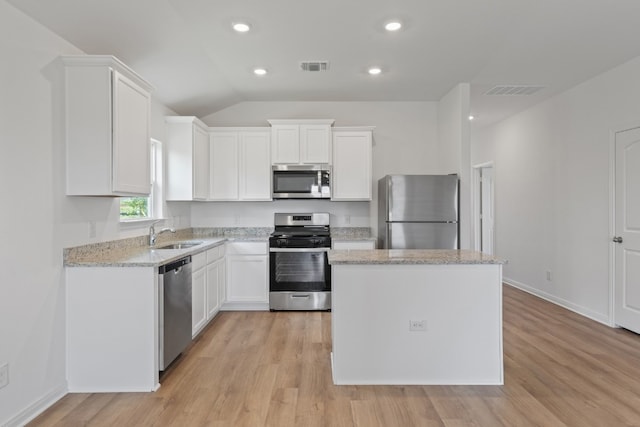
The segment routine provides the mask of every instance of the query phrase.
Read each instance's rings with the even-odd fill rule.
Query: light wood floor
[[[36,426],[322,426],[594,426],[603,427],[640,425],[640,336],[624,330],[609,328],[520,291],[504,286],[504,330],[505,386],[333,386],[331,379],[330,359],[330,313],[308,312],[224,312],[219,314],[180,360],[163,376],[161,388],[156,393],[114,394],[69,394],[29,425]]]

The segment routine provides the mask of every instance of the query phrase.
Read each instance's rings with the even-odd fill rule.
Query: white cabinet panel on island
[[[178,116],[165,117],[167,128],[167,145],[166,149],[167,155],[167,200],[175,201],[206,200],[209,196],[209,138],[207,126],[195,117],[191,116],[184,117]]]
[[[113,56],[93,55],[62,56],[65,72],[65,109],[66,171],[66,195],[106,196],[125,196],[148,195],[150,191],[150,122],[151,86],[133,71]]]
[[[328,252],[332,271],[332,367],[334,384],[452,385],[457,384],[479,385],[503,384],[502,322],[502,261],[492,256],[473,251],[455,250],[369,250],[341,251],[336,250]]]
[[[372,127],[364,127],[362,128],[335,128],[333,134],[333,154],[332,201],[371,201],[372,195]]]
[[[223,310],[268,310],[268,251],[267,242],[236,242],[227,242],[226,269],[227,286],[226,293],[226,301],[223,306]]]

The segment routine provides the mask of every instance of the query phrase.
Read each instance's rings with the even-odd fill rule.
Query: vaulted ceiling
[[[180,114],[203,116],[242,101],[437,101],[459,82],[471,83],[471,109],[483,124],[494,122],[640,55],[640,1],[634,0],[322,0],[7,0],[12,4],[88,54],[113,54],[155,85],[154,96]],[[495,85],[543,86],[533,95],[485,95]],[[300,61],[329,61],[327,72],[301,72]],[[237,34],[232,28],[232,22],[249,22],[252,31]],[[383,25],[394,18],[404,25],[397,32],[386,32]],[[366,72],[370,66],[380,66],[382,73],[373,77]],[[269,72],[263,76],[255,76],[253,69],[261,66]]]

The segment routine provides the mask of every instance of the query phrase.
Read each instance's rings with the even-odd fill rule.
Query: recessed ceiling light
[[[250,30],[250,26],[248,24],[240,22],[233,24],[233,29],[238,32],[247,32]]]
[[[469,115],[468,118],[468,120],[473,121],[475,118],[475,116],[473,115]]]
[[[390,21],[392,22],[388,22],[385,26],[385,29],[388,31],[396,31],[400,29],[401,29],[402,25],[401,22],[397,21]]]
[[[267,74],[267,70],[263,68],[257,68],[253,70],[254,74],[261,76]]]
[[[377,75],[381,73],[382,72],[381,68],[377,67],[371,67],[373,68],[369,68],[368,73],[371,75]]]

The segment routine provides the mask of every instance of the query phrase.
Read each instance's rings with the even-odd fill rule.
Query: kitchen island
[[[502,323],[502,260],[479,252],[462,250],[331,250],[329,256],[332,272],[332,356],[333,380],[335,384],[394,384],[398,385],[419,384],[503,384]]]

